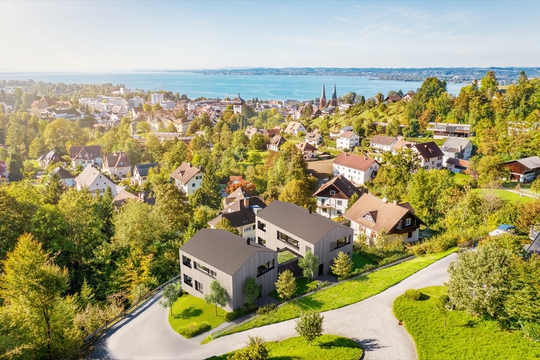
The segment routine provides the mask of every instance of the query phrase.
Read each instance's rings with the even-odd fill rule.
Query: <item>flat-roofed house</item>
[[[351,150],[360,145],[360,137],[353,132],[351,131],[344,131],[337,137],[336,144],[337,149],[344,150]]]
[[[433,136],[434,139],[440,139],[448,137],[471,137],[471,124],[457,124],[443,123],[429,122],[427,128],[428,131],[432,131],[434,135]]]
[[[193,166],[189,163],[184,163],[174,170],[171,176],[174,179],[177,186],[184,194],[188,196],[192,195],[201,187],[204,175],[200,167]]]
[[[532,156],[530,157],[524,158],[503,163],[503,167],[507,168],[509,170],[511,179],[518,181],[522,183],[533,181],[540,173],[540,158],[537,156]]]
[[[318,256],[319,266],[315,278],[327,274],[334,259],[340,251],[352,256],[353,233],[352,229],[297,205],[276,200],[257,213],[257,242],[269,248],[277,251],[285,249],[295,254],[303,257],[309,251]]]
[[[326,183],[321,185],[317,191],[312,195],[317,198],[317,213],[323,216],[331,218],[343,215],[348,207],[351,196],[356,193],[359,197],[364,193],[342,175],[338,175]]]
[[[341,153],[334,159],[333,166],[333,175],[336,176],[340,174],[355,184],[362,185],[368,181],[372,180],[375,176],[380,166],[378,162],[374,159],[362,156],[346,153]]]
[[[368,244],[374,244],[381,233],[385,232],[388,238],[387,241],[393,241],[399,237],[405,242],[414,242],[418,241],[419,235],[419,226],[424,223],[415,215],[413,210],[409,203],[399,204],[387,202],[385,199],[380,199],[369,194],[363,194],[347,211],[344,216],[351,221],[351,226],[354,231],[355,235],[365,234]]]
[[[277,277],[277,252],[224,230],[210,229],[201,229],[185,244],[179,249],[182,278],[182,289],[191,295],[201,298],[210,293],[210,284],[216,279],[227,291],[227,303],[223,308],[227,311],[233,311],[246,303],[243,289],[247,278],[253,278],[260,285],[260,294],[265,295],[274,290]]]
[[[383,135],[374,135],[370,140],[370,147],[377,151],[382,152],[392,151],[392,146],[397,142],[397,138],[395,137],[391,137]]]

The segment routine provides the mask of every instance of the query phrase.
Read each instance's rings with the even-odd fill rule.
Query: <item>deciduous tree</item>
[[[307,251],[304,257],[302,258],[298,261],[298,265],[303,271],[303,276],[307,278],[309,282],[317,270],[319,266],[319,259],[317,255],[310,251]]]
[[[217,305],[224,307],[227,303],[227,291],[217,280],[213,280],[210,284],[210,293],[205,295],[204,300],[207,302],[215,305],[216,315],[217,317]]]
[[[299,335],[305,338],[309,343],[311,347],[313,340],[322,335],[323,329],[323,323],[324,317],[320,314],[316,312],[308,312],[302,314],[298,320],[297,318],[295,325],[295,329]]]
[[[289,299],[293,297],[297,289],[296,281],[292,272],[287,269],[280,274],[276,283],[275,284],[276,290],[281,299]]]

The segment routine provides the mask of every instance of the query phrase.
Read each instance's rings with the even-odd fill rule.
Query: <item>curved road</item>
[[[267,341],[280,340],[298,335],[294,329],[294,320],[287,321],[258,328],[216,339],[205,345],[200,345],[200,337],[189,340],[178,335],[170,326],[167,319],[167,310],[158,305],[159,296],[150,301],[134,314],[118,323],[105,338],[99,342],[90,358],[125,359],[204,359],[214,355],[218,355],[244,347],[249,335],[259,335]],[[395,298],[409,289],[443,284],[448,278],[447,268],[450,263],[456,259],[455,253],[422,270],[394,286],[379,294],[358,303],[324,313],[324,333],[341,335],[352,338],[361,343],[366,351],[365,359],[417,359],[414,343],[404,328],[398,324],[392,313],[392,304]]]

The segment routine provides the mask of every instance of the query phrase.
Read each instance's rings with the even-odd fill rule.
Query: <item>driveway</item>
[[[90,358],[131,359],[204,359],[214,355],[218,355],[244,347],[249,335],[259,335],[267,341],[283,340],[297,335],[294,329],[294,320],[266,326],[219,338],[205,345],[200,345],[198,341],[185,339],[172,330],[167,319],[167,310],[158,305],[159,296],[150,301],[135,314],[119,323],[98,345]],[[417,359],[414,343],[404,328],[398,324],[392,313],[392,304],[395,298],[409,289],[443,284],[448,278],[447,268],[450,263],[456,259],[455,253],[422,270],[396,285],[377,295],[360,302],[338,309],[323,313],[324,317],[324,333],[341,335],[355,339],[363,345],[366,352],[365,359]]]

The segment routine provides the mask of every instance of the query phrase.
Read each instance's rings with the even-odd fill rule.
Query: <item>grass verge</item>
[[[441,360],[468,359],[540,359],[540,344],[526,339],[521,331],[512,332],[501,330],[495,321],[472,317],[463,311],[451,311],[447,312],[446,327],[443,316],[436,307],[439,296],[446,293],[446,286],[436,286],[419,289],[424,295],[424,301],[415,301],[401,296],[396,299],[393,306],[394,315],[403,322],[405,327],[414,340],[416,345],[419,360],[437,359]]]
[[[215,306],[207,303],[201,299],[184,293],[173,305],[172,310],[169,314],[168,319],[171,326],[174,330],[186,338],[190,338],[204,332],[216,327],[225,321],[226,312],[218,307],[217,311],[218,315],[216,316]]]
[[[312,310],[319,312],[327,311],[340,308],[360,301],[375,295],[400,282],[406,278],[455,251],[456,247],[441,253],[421,256],[387,268],[340,283],[335,286],[323,289],[317,292],[291,302],[285,304],[274,311],[266,315],[258,316],[251,320],[237,327],[231,329],[221,334],[222,336],[243,331],[262,326],[280,322],[299,317],[302,311]]]
[[[355,360],[360,358],[363,352],[357,343],[350,339],[334,335],[323,335],[314,341],[312,346],[305,340],[301,337],[290,338],[280,342],[272,342],[264,343],[269,353],[269,359],[298,359],[321,360],[333,359],[348,360]],[[209,360],[226,360],[228,356],[232,355],[234,352],[209,358]]]
[[[473,189],[470,191],[476,193],[479,195],[487,193],[492,193],[499,198],[502,202],[521,202],[519,203],[527,202],[531,202],[536,200],[532,197],[524,196],[519,196],[521,195],[506,190],[498,189]]]

